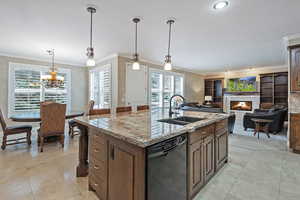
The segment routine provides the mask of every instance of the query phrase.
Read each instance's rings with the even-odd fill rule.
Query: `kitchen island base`
[[[87,175],[86,169],[88,166],[89,189],[94,191],[100,200],[143,200],[147,199],[147,182],[146,178],[147,170],[146,148],[141,147],[109,135],[101,130],[93,127],[87,127],[81,126],[82,134],[80,137],[80,150],[79,155],[80,159],[80,163],[77,169],[77,175],[78,177]],[[187,157],[187,199],[192,200],[206,184],[228,160],[228,134],[227,119],[225,119],[197,129],[192,132],[188,132]],[[87,151],[89,163],[87,160]]]

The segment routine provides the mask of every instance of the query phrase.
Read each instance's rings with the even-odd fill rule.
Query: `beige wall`
[[[239,70],[224,72],[216,73],[204,76],[206,77],[204,78],[224,78],[225,87],[226,89],[227,84],[227,80],[233,78],[239,78],[249,76],[256,76],[257,78],[258,83],[259,81],[259,75],[262,74],[278,72],[287,72],[288,70],[288,66],[283,65],[281,66],[277,66],[261,67],[243,70]]]
[[[72,110],[78,110],[83,111],[87,103],[88,97],[88,92],[87,69],[83,67],[73,66],[61,64],[57,64],[58,67],[63,68],[71,69],[71,79],[72,77],[71,94],[72,94],[71,99],[72,104],[71,106]],[[7,117],[8,107],[8,86],[9,66],[9,62],[28,64],[38,65],[45,66],[49,66],[50,64],[46,62],[37,61],[33,60],[16,58],[3,56],[0,56],[0,106],[3,110],[4,115]]]
[[[189,72],[181,71],[183,70],[173,70],[173,72],[181,73],[184,74],[185,80],[185,90],[184,90],[187,101],[192,102],[202,102],[204,99],[204,77],[201,75]],[[120,56],[118,58],[118,106],[123,106],[125,105],[126,83],[126,63],[129,63],[133,61],[129,58]],[[141,62],[141,64],[151,68],[162,69],[163,69],[163,66],[146,62]]]

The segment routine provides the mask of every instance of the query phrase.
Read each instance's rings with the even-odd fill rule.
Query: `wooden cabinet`
[[[213,124],[199,129],[194,132],[189,134],[188,161],[189,170],[188,168],[189,179],[189,199],[193,199],[195,196],[208,181],[212,178],[215,173],[215,131],[215,125]]]
[[[96,129],[90,128],[89,131],[89,189],[95,191],[96,195],[102,200],[144,200],[146,196],[146,156],[145,149],[107,135]],[[214,124],[202,127],[192,133],[188,133],[187,172],[187,189],[189,199],[193,199],[201,189],[214,175],[219,168],[227,161],[228,153],[228,134],[227,119]]]
[[[203,171],[204,164],[204,160],[203,155],[204,157],[203,150],[203,141],[201,140],[189,146],[189,191],[189,195],[191,198],[195,196],[200,190],[204,184],[204,169]]]
[[[216,149],[215,155],[216,153],[215,160],[215,166],[216,170],[218,170],[227,162],[228,158],[228,132],[226,129],[225,131],[217,133],[216,132],[215,145],[215,151]]]
[[[144,150],[135,146],[113,139],[111,139],[110,141],[109,165],[109,175],[108,182],[109,180],[108,200],[132,200],[134,199],[139,200],[144,200],[145,190],[145,163]]]
[[[293,149],[294,152],[299,153],[300,153],[300,114],[291,114],[290,134],[290,148]]]
[[[290,76],[291,84],[291,92],[299,92],[300,90],[300,46],[293,46],[295,47],[290,47],[290,68],[291,78]]]
[[[203,145],[203,149],[204,157],[203,155],[204,161],[204,168],[203,166],[204,172],[205,182],[209,181],[215,173],[215,142],[214,135],[210,135],[204,139]]]
[[[215,168],[216,172],[218,170],[227,162],[228,158],[228,121],[227,119],[216,123],[215,138]]]
[[[145,154],[144,149],[116,139],[96,131],[91,130],[89,157],[90,162],[89,171],[89,188],[94,191],[100,200],[130,200],[134,199],[139,200],[144,200],[145,192]]]

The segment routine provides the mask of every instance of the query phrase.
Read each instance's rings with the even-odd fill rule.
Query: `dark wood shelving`
[[[218,105],[221,109],[223,106],[223,97],[224,79],[222,78],[220,79],[205,79],[205,96],[212,96],[213,101],[212,102],[212,103]]]
[[[260,88],[261,104],[261,108],[268,108],[273,105],[283,105],[287,106],[288,104],[288,72],[278,72],[280,73],[261,74],[260,77]]]

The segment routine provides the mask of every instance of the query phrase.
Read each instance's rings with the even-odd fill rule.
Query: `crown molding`
[[[181,71],[186,72],[192,73],[204,76],[205,75],[201,72],[197,70],[194,70],[181,67],[175,66],[173,66],[173,69]],[[142,62],[148,63],[153,65],[157,65],[163,67],[164,65],[164,63],[146,59],[142,57],[141,57],[138,59]],[[132,59],[132,55],[127,54],[123,53],[119,53],[118,56],[126,58]]]
[[[119,54],[118,53],[114,53],[109,55],[96,60],[96,65],[107,60],[115,58],[119,56]]]
[[[50,59],[47,59],[36,57],[23,56],[15,54],[12,54],[0,52],[0,56],[8,57],[12,58],[23,59],[35,61],[44,62],[50,63]],[[56,59],[55,62],[56,64],[60,64],[73,66],[80,67],[84,67],[84,65],[83,64],[68,62],[63,61],[59,60]]]

